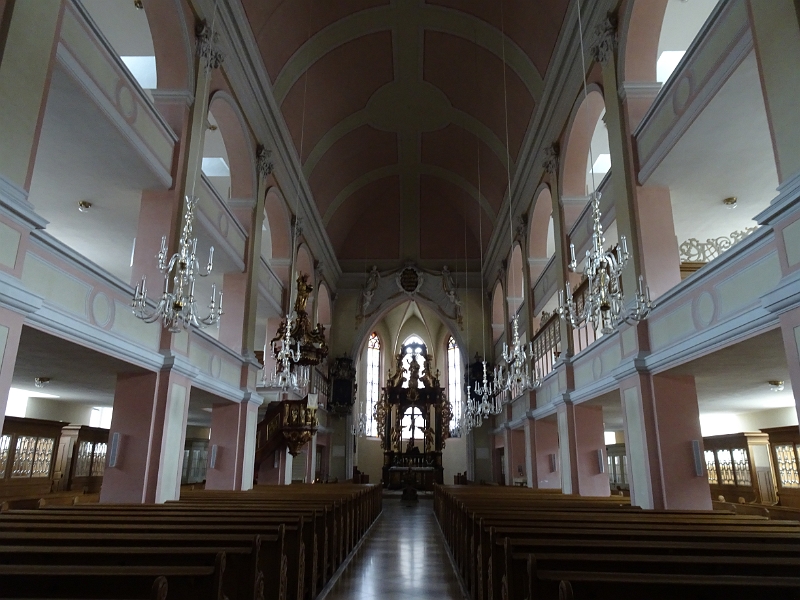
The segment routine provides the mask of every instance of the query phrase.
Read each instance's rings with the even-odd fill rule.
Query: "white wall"
[[[743,432],[754,432],[763,428],[798,425],[797,410],[793,407],[787,407],[742,413],[702,413],[700,416],[702,436],[720,435]]]
[[[447,440],[442,456],[444,473],[443,474],[443,483],[451,486],[454,482],[454,475],[457,473],[464,473],[467,469],[467,451],[466,436],[459,438],[451,438]]]
[[[71,424],[89,425],[93,406],[88,404],[75,403],[61,400],[42,398],[32,398],[28,399],[25,418],[31,418],[61,421]]]

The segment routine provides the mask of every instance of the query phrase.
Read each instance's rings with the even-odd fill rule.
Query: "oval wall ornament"
[[[415,295],[422,285],[423,279],[423,275],[415,266],[407,266],[396,274],[396,281],[399,289],[409,295]]]

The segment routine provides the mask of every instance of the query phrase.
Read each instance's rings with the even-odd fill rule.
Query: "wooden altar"
[[[409,484],[420,490],[432,490],[435,483],[443,484],[442,451],[449,433],[452,410],[438,379],[438,372],[434,373],[431,364],[431,358],[422,344],[410,344],[403,347],[397,357],[395,375],[389,374],[387,384],[375,409],[375,419],[384,452],[383,485],[391,489],[399,489]]]

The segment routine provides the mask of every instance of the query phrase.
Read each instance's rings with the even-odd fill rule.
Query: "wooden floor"
[[[355,556],[324,600],[400,600],[434,599],[439,600],[460,600],[464,598],[447,554],[444,541],[432,510],[432,501],[423,500],[413,507],[406,507],[393,498],[383,498],[383,512]]]

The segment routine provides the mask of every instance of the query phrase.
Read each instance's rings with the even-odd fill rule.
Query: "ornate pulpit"
[[[449,434],[452,411],[443,389],[439,383],[438,372],[434,373],[431,364],[431,358],[422,344],[411,343],[402,347],[401,353],[397,355],[396,370],[394,374],[389,373],[387,384],[375,409],[375,419],[384,454],[383,478],[384,486],[393,489],[398,489],[409,484],[420,490],[431,490],[434,483],[443,483],[442,451]]]

